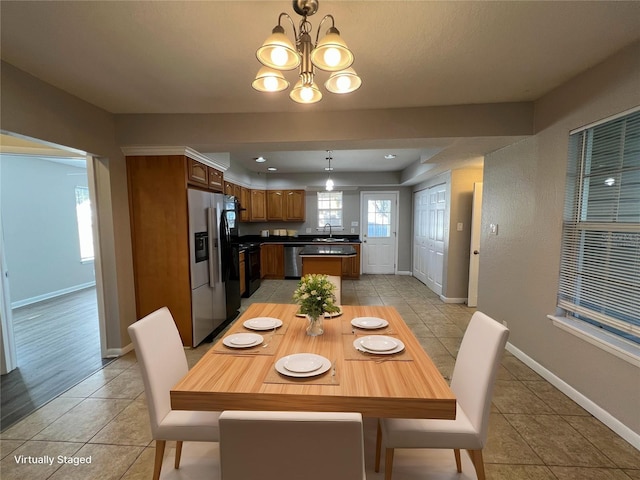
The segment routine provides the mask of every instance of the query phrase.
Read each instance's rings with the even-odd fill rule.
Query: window
[[[367,235],[371,238],[389,238],[391,235],[390,225],[391,217],[391,200],[368,200],[367,205]]]
[[[92,229],[91,207],[88,187],[79,186],[75,187],[76,207],[76,211],[80,245],[80,253],[82,262],[90,261],[94,260],[94,255]]]
[[[342,210],[343,206],[342,197],[342,192],[338,191],[333,191],[331,192],[318,192],[317,196],[318,208],[318,228],[321,229],[325,227],[325,225],[329,224],[333,227],[343,228],[342,217],[343,219]]]
[[[571,134],[569,144],[569,155],[564,216],[558,305],[567,317],[586,322],[628,341],[640,345],[640,110],[593,126]]]

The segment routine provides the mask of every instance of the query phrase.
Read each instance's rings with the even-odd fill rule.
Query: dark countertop
[[[296,237],[286,236],[276,236],[262,237],[259,235],[244,235],[239,238],[239,243],[247,243],[251,242],[266,243],[301,245],[311,244],[316,245],[336,245],[330,242],[323,243],[319,242],[313,242],[313,239],[320,238],[327,238],[327,235],[300,235]],[[337,242],[338,245],[346,243],[362,243],[358,235],[334,235],[333,238],[346,238],[348,242]]]
[[[339,256],[344,257],[356,255],[356,251],[352,245],[346,245],[330,244],[328,245],[316,244],[304,246],[299,255],[303,257],[306,256]]]

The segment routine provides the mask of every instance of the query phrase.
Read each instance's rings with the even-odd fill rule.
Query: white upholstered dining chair
[[[381,447],[384,443],[386,448],[385,463],[385,480],[391,480],[394,452],[394,448],[423,448],[454,449],[457,469],[461,473],[460,449],[466,449],[474,465],[478,480],[485,480],[482,450],[486,442],[491,401],[496,376],[509,333],[508,329],[482,312],[474,312],[460,346],[451,380],[451,388],[457,399],[456,420],[410,419],[379,419],[375,465],[375,471],[379,472]]]
[[[176,441],[175,469],[179,467],[183,441],[194,441],[217,442],[219,437],[218,419],[220,412],[205,412],[172,410],[170,403],[170,390],[189,370],[181,339],[169,309],[164,307],[141,319],[127,328],[134,345],[137,359],[143,378],[150,419],[152,435],[156,445],[155,462],[153,479],[158,480],[160,476],[166,441]]]
[[[221,480],[365,480],[363,429],[361,413],[250,411],[224,411],[220,417],[220,454]]]

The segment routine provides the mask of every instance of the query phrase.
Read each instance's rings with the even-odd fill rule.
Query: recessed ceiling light
[[[258,163],[263,163],[267,161],[267,159],[261,156],[260,156],[256,158],[255,157],[255,161]]]
[[[325,167],[325,169],[324,167],[325,171],[333,171],[333,167]]]
[[[396,158],[396,155],[394,154],[387,154],[383,157],[388,160]]]
[[[275,167],[268,167],[267,170],[270,171],[277,171],[277,168]]]

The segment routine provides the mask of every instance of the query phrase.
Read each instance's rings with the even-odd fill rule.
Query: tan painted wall
[[[485,163],[478,308],[500,321],[506,320],[511,331],[510,343],[612,415],[636,433],[640,433],[638,368],[554,326],[545,316],[555,312],[569,131],[626,110],[640,104],[640,43],[636,43],[599,65],[575,78],[536,102],[536,136],[486,156]],[[498,223],[498,236],[488,236],[488,223]]]

